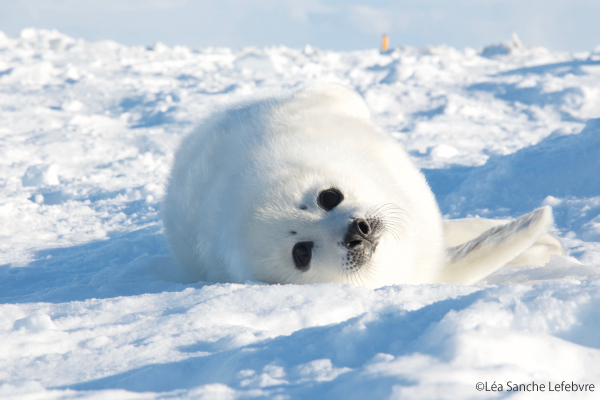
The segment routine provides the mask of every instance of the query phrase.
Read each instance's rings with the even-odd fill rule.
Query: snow
[[[112,42],[83,42],[52,31],[27,29],[17,39],[0,34],[0,393],[2,399],[135,399],[334,398],[473,399],[509,397],[508,383],[571,383],[600,385],[600,100],[600,49],[578,53],[554,52],[513,42],[478,51],[441,46],[422,48],[401,47],[383,54],[376,50],[337,52],[282,47],[237,49],[169,47],[159,42],[151,47],[128,47]],[[272,286],[249,282],[243,285],[188,282],[169,254],[160,222],[160,203],[173,152],[182,137],[211,111],[256,94],[291,90],[316,79],[339,82],[357,90],[366,100],[376,121],[403,145],[426,174],[446,217],[514,218],[540,205],[553,206],[558,234],[570,257],[554,257],[546,267],[504,268],[479,285],[390,286],[375,290],[347,285]],[[503,384],[503,392],[477,391],[477,382]],[[597,392],[553,394],[570,398],[597,398]],[[546,398],[549,393],[519,393],[514,398]]]

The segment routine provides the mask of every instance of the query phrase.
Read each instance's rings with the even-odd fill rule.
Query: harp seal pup
[[[478,281],[534,246],[553,224],[550,207],[541,208],[514,221],[481,226],[481,222],[444,223],[434,197],[424,177],[397,142],[370,121],[370,113],[363,99],[356,93],[338,85],[322,84],[307,87],[287,97],[264,99],[232,107],[211,116],[183,140],[175,155],[164,201],[164,224],[171,252],[194,280],[242,283],[249,280],[269,283],[298,284],[333,282],[379,287],[384,285],[446,282],[471,284]],[[552,249],[533,258],[544,264]],[[456,236],[451,248],[447,247],[448,235]]]

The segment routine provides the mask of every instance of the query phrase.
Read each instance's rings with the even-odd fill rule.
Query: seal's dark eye
[[[341,192],[336,189],[332,188],[323,191],[319,193],[318,198],[318,203],[320,207],[327,211],[332,209],[342,202],[343,196]]]
[[[310,267],[310,263],[312,256],[312,250],[314,243],[312,242],[299,242],[294,245],[292,253],[293,258],[296,268],[303,272],[307,271]]]

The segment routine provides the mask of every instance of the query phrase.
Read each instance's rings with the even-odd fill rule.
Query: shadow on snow
[[[169,257],[169,249],[159,226],[154,226],[110,238],[72,247],[39,250],[35,255],[35,260],[23,267],[0,266],[0,303],[49,302],[53,303],[85,300],[93,298],[104,298],[182,290],[184,286],[180,283],[164,281],[165,271],[173,269],[175,278],[186,279],[179,275],[180,271],[173,259]]]
[[[330,359],[334,368],[359,368],[380,353],[402,356],[416,352],[439,356],[444,343],[428,337],[431,326],[435,326],[451,310],[459,311],[468,307],[482,297],[485,293],[481,291],[454,299],[443,300],[411,312],[395,310],[380,315],[372,321],[367,314],[334,325],[302,329],[288,336],[282,336],[234,349],[170,363],[151,365],[104,378],[62,387],[78,390],[123,389],[133,391],[169,391],[177,389],[184,389],[217,382],[239,389],[245,388],[241,383],[244,377],[237,376],[240,370],[254,370],[258,379],[265,366],[273,365],[285,368],[287,374],[284,379],[288,380],[287,391],[303,398],[310,398],[315,394],[352,386],[354,398],[362,398],[361,382],[382,377],[367,377],[359,370],[347,372],[332,382],[318,382],[308,387],[297,382],[307,378],[304,365],[315,360]],[[378,381],[379,390],[391,391],[391,385],[383,385]],[[210,350],[212,346],[203,342],[195,347]],[[395,384],[399,383],[399,378],[392,378]],[[448,353],[441,358],[453,356]]]
[[[536,74],[540,75],[545,74],[551,74],[559,77],[563,77],[567,74],[580,75],[588,74],[580,67],[587,66],[600,65],[600,60],[593,60],[589,58],[585,60],[576,60],[564,62],[554,63],[515,69],[499,73],[498,76],[509,75],[513,75]]]

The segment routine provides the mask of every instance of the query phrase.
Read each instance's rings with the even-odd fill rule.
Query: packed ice
[[[597,398],[600,384],[600,48],[577,54],[527,46],[516,40],[479,49],[456,49],[445,46],[340,52],[281,46],[243,49],[169,47],[161,43],[146,47],[128,47],[111,41],[87,42],[54,31],[25,29],[17,39],[0,33],[0,398],[18,399],[140,399],[331,398],[474,399],[532,395],[508,390],[513,385],[536,383],[558,389],[560,398]],[[557,234],[569,256],[554,256],[545,267],[522,266],[502,269],[477,285],[396,285],[374,290],[350,285],[323,284],[307,286],[190,282],[168,253],[161,222],[161,201],[173,154],[182,137],[211,112],[254,95],[290,91],[315,81],[337,82],[357,91],[365,98],[375,121],[404,146],[428,179],[445,217],[515,218],[541,205],[553,206]],[[566,384],[589,385],[586,391],[566,392]]]

